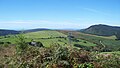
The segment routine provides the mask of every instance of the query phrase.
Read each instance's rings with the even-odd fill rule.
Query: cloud
[[[5,28],[10,29],[8,28],[13,29],[26,29],[39,28],[45,28],[58,29],[68,28],[72,28],[77,29],[75,28],[80,28],[80,25],[77,23],[69,21],[61,21],[57,22],[59,21],[55,21],[41,20],[24,20],[26,21],[22,20],[17,20],[19,21],[0,21],[0,24],[3,24],[1,25],[0,26],[0,28]]]
[[[91,22],[91,20],[87,20],[83,19],[84,20],[77,20],[69,21],[71,20],[63,21],[56,21],[42,20],[20,20],[16,21],[18,20],[14,21],[0,21],[0,25],[1,23],[0,28],[1,30],[1,28],[6,29],[17,29],[15,30],[20,29],[27,29],[42,28],[57,29],[81,29],[86,28],[92,25],[99,24],[106,24],[110,25],[107,23],[113,23],[110,21],[105,20],[107,21],[92,20]]]

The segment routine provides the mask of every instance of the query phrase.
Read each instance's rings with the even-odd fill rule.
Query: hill
[[[68,45],[69,44],[68,40],[69,41],[67,37],[67,34],[64,34],[60,32],[53,30],[47,30],[43,31],[39,31],[35,32],[25,33],[24,36],[26,37],[26,41],[30,42],[33,38],[34,41],[42,42],[45,47],[49,47],[51,45],[55,43],[57,43],[61,45]],[[84,46],[95,46],[97,45],[88,41],[83,40],[81,39],[73,38],[71,41],[73,42],[71,43],[72,45],[77,44]],[[0,41],[5,42],[12,42],[10,43],[15,44],[16,38],[15,40],[14,36],[9,36],[9,38],[7,38],[1,37]]]
[[[108,49],[114,51],[116,51],[120,49],[120,40],[115,40],[115,36],[101,36],[88,34],[75,31],[59,31],[60,32],[64,34],[68,34],[70,32],[74,35],[72,36],[74,36],[79,39],[85,40],[98,45],[98,47],[103,45],[104,43],[106,51]],[[102,45],[101,43],[102,41]]]
[[[80,32],[91,34],[102,36],[111,36],[117,34],[115,33],[120,33],[120,27],[115,26],[111,26],[100,24],[98,25],[93,25],[85,29],[82,29]]]
[[[10,30],[0,29],[0,36],[11,34],[19,34],[20,32],[21,31]]]
[[[34,32],[46,30],[50,30],[51,29],[42,28],[39,28],[35,29],[31,29],[23,31],[26,33],[33,32]]]
[[[18,31],[14,30],[0,29],[0,36],[3,36],[11,34],[18,34],[22,32],[29,33],[30,32],[34,32],[46,30],[50,30],[51,29],[42,28],[38,28],[36,29],[30,29],[22,31],[23,30]]]

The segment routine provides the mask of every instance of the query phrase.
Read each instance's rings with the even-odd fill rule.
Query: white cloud
[[[22,20],[21,21],[20,20],[16,21],[0,21],[0,24],[3,24],[1,25],[0,26],[0,28],[6,28],[15,29],[13,28],[18,29],[26,29],[39,28],[48,28],[57,29],[70,28],[74,28],[75,29],[80,27],[78,23],[67,21],[55,22],[57,21],[40,20],[24,20],[26,21]]]
[[[42,20],[24,20],[26,21],[23,20],[19,21],[21,20],[15,21],[0,21],[0,30],[1,28],[10,29],[28,29],[39,28],[43,28],[58,29],[81,29],[86,28],[92,25],[99,24],[103,24],[112,25],[107,23],[113,23],[109,21],[101,21],[93,20],[95,21],[86,20],[82,19],[84,20],[80,20],[68,21],[58,21],[60,22],[56,21]]]

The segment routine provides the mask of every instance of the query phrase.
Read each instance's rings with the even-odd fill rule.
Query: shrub
[[[4,47],[8,47],[9,45],[9,44],[5,42],[3,45]]]
[[[94,65],[90,63],[86,63],[82,64],[79,64],[78,68],[94,68]]]
[[[4,42],[0,42],[0,44],[4,44]]]
[[[83,49],[87,51],[90,51],[92,47],[88,46],[84,46],[79,44],[74,44],[75,47],[78,47]]]
[[[120,31],[118,32],[116,32],[115,35],[117,39],[115,40],[120,40]]]
[[[28,45],[26,41],[25,42],[25,37],[22,35],[24,34],[20,34],[16,36],[16,40],[17,38],[16,42],[17,46],[16,44],[16,52],[17,54],[21,54],[25,52],[28,47]]]
[[[6,42],[7,44],[11,44],[11,42]]]
[[[70,39],[75,42],[80,42],[78,39],[74,38]]]
[[[37,46],[40,47],[44,47],[42,43],[40,42],[36,42]]]
[[[85,40],[83,43],[87,43]]]

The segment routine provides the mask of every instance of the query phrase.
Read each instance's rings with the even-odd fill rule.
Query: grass
[[[62,32],[47,30],[49,31],[42,31],[27,33],[23,35],[26,37],[26,41],[30,42],[33,38],[35,41],[39,41],[42,42],[45,47],[48,47],[54,43],[59,43],[61,45],[66,45],[67,44],[68,46],[69,42],[68,44],[68,39],[65,40],[65,38],[67,38],[67,34],[60,33]],[[84,46],[96,46],[96,44],[91,43],[91,42],[80,39],[77,39],[81,42],[74,42],[73,40],[71,44],[73,45],[76,44],[80,44]],[[15,44],[16,40],[14,36],[13,35],[9,36],[11,37],[5,38],[0,39],[0,41],[8,42],[7,41],[14,43],[12,44]],[[59,36],[64,37],[66,37],[64,38],[54,38],[57,37],[61,37]],[[46,39],[43,39],[44,38]],[[85,42],[87,43],[84,43]]]
[[[14,56],[15,50],[15,46],[3,47],[0,46],[0,63],[3,63],[6,59],[6,57],[10,57]],[[1,51],[1,49],[2,49],[2,50]]]
[[[61,33],[56,31],[40,31],[36,32],[27,33],[24,35],[28,38],[43,38],[56,37],[61,36],[66,37],[67,35]]]
[[[119,48],[120,44],[120,40],[116,41],[115,38],[116,40],[115,36],[108,37],[100,36],[93,35],[81,33],[82,32],[70,31],[58,31],[64,33],[64,34],[68,34],[68,32],[72,32],[73,35],[77,38],[82,39],[88,41],[92,43],[94,43],[98,45],[102,45],[100,44],[100,40],[108,49],[114,50],[112,51],[117,51],[120,47]]]
[[[102,52],[102,54],[116,54],[120,55],[120,51],[115,51],[111,52]]]
[[[15,54],[16,52],[16,47],[12,45],[10,45],[7,47],[2,47],[0,44],[0,67],[2,67],[9,66],[6,68],[14,68],[18,67],[20,68],[24,68],[28,67],[29,68],[32,66],[32,68],[37,68],[42,66],[50,68],[60,68],[58,65],[62,66],[61,68],[82,68],[85,66],[86,66],[85,68],[119,68],[120,60],[119,60],[120,55],[120,51],[108,52],[95,52],[93,51],[91,52],[77,48],[72,47],[66,45],[69,45],[67,35],[69,31],[65,32],[51,31],[40,31],[38,32],[33,32],[24,34],[24,36],[27,37],[23,39],[26,40],[28,42],[30,42],[32,38],[33,39],[36,41],[38,41],[42,42],[45,47],[41,47],[28,46],[28,47],[23,55],[19,55]],[[85,46],[95,46],[101,43],[98,41],[102,41],[102,43],[108,47],[109,46],[113,48],[113,49],[118,48],[119,42],[120,41],[115,41],[115,40],[111,38],[112,39],[101,37],[85,34],[84,34],[77,32],[72,32],[72,34],[76,37],[74,38],[80,41],[78,42],[72,41],[71,45],[75,44],[79,44]],[[0,41],[5,42],[9,41],[15,44],[16,40],[16,38],[12,35],[8,36],[10,37],[4,38],[2,35],[0,38],[1,38]],[[58,37],[61,36],[66,37],[64,38],[56,38],[54,37]],[[56,44],[54,43],[58,43],[61,45]],[[117,48],[116,46],[117,44]]]

